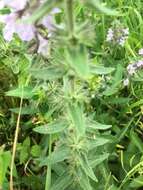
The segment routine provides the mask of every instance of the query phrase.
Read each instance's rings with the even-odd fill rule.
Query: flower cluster
[[[127,39],[129,34],[129,30],[128,28],[116,27],[112,27],[108,29],[106,40],[108,42],[112,42],[113,44],[117,44],[121,46],[125,46],[124,45]]]
[[[128,86],[129,82],[129,78],[131,76],[135,74],[139,69],[143,68],[143,60],[141,59],[139,59],[139,60],[135,62],[128,65],[127,68],[127,72],[129,77],[128,78],[126,78],[123,82],[124,86]],[[143,54],[143,49],[140,49],[138,53],[141,57]]]
[[[29,0],[2,0],[0,4],[0,8],[7,7],[9,7],[11,11],[10,14],[0,16],[0,21],[4,23],[3,33],[5,41],[11,41],[13,38],[13,34],[17,34],[21,40],[26,41],[30,41],[33,39],[37,39],[39,44],[38,53],[45,55],[47,54],[48,44],[48,39],[49,35],[45,37],[42,36],[38,31],[38,26],[41,26],[47,30],[48,30],[48,34],[51,34],[53,32],[54,28],[54,14],[59,13],[60,11],[60,9],[56,8],[53,9],[50,14],[41,19],[39,23],[33,24],[26,22],[30,16],[30,13],[34,10],[31,10],[30,4]],[[38,1],[35,3],[39,3],[40,4],[35,6],[40,6],[45,1]]]

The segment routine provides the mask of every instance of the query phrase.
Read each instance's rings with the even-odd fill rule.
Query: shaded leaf
[[[83,113],[83,109],[81,105],[79,103],[75,102],[73,103],[69,103],[68,106],[69,116],[70,116],[72,121],[75,126],[77,133],[79,136],[83,136],[85,133],[86,126],[85,123],[85,119]]]
[[[62,131],[68,127],[68,125],[67,121],[63,120],[60,119],[60,120],[55,121],[51,123],[41,126],[37,127],[33,129],[34,131],[39,133],[42,134],[51,134],[58,133]]]
[[[22,88],[23,87],[12,90],[11,90],[7,92],[6,91],[6,96],[10,96],[17,97],[25,99],[30,99],[36,95],[36,92],[33,88],[29,87],[24,87]]]
[[[71,184],[73,180],[71,175],[66,172],[67,173],[65,173],[56,180],[53,184],[51,188],[51,190],[55,190],[59,189],[60,190],[64,190]]]
[[[88,176],[93,180],[97,182],[98,181],[94,173],[94,171],[93,171],[87,158],[85,155],[80,155],[79,160],[81,166],[83,170],[86,174]]]
[[[105,67],[101,65],[96,65],[92,64],[91,66],[90,64],[90,72],[93,74],[105,75],[110,73],[114,71],[115,69],[111,67]]]
[[[66,57],[67,61],[80,77],[85,79],[86,78],[89,76],[89,71],[88,58],[88,54],[85,47],[82,45],[79,46],[75,46],[74,48],[70,49],[69,48],[67,52],[66,53]]]

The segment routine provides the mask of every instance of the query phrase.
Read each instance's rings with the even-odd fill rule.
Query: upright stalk
[[[16,149],[18,138],[19,131],[20,121],[21,112],[22,108],[23,100],[23,87],[22,90],[22,95],[20,103],[20,107],[18,116],[17,121],[15,132],[14,143],[13,144],[12,155],[10,169],[10,190],[14,190],[13,183],[13,176],[14,162],[16,153]]]
[[[66,11],[67,23],[69,35],[72,39],[74,36],[74,21],[73,6],[73,0],[65,0],[66,4]]]
[[[52,147],[52,142],[51,135],[49,135],[49,153],[48,151],[49,154],[48,155],[50,159],[48,160],[47,167],[46,181],[45,190],[50,190],[51,184],[51,153],[52,149],[51,151]]]

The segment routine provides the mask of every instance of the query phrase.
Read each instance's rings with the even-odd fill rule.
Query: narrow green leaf
[[[93,171],[87,158],[85,155],[80,155],[79,160],[81,166],[83,170],[86,174],[87,175],[93,180],[97,182],[98,182],[98,181]]]
[[[39,133],[42,134],[51,134],[58,133],[62,131],[68,127],[68,125],[67,121],[59,119],[59,120],[53,122],[42,126],[37,127],[33,129],[34,131]]]
[[[57,189],[61,190],[65,190],[73,181],[71,174],[70,176],[67,172],[65,173],[56,180],[53,184],[51,188],[51,190],[59,190]]]
[[[22,107],[21,114],[22,115],[30,115],[34,114],[38,112],[38,109],[36,108],[32,108],[29,106],[25,107]],[[9,110],[13,112],[13,113],[17,113],[18,115],[20,108],[10,108]]]
[[[30,152],[33,157],[39,157],[40,154],[41,156],[42,150],[40,145],[34,145],[31,147],[31,151]]]
[[[142,152],[143,152],[143,144],[141,140],[136,133],[132,130],[131,130],[130,134],[133,145],[134,143],[138,149]]]
[[[108,96],[110,96],[118,92],[120,87],[120,85],[122,82],[123,72],[123,68],[121,64],[120,63],[117,67],[115,74],[112,80],[113,80],[112,85],[107,88],[103,93],[103,95]]]
[[[86,1],[87,5],[92,6],[92,9],[94,7],[95,8],[100,12],[106,14],[106,15],[117,16],[119,15],[118,12],[112,9],[108,8],[102,4],[99,0],[86,0],[85,3]]]
[[[81,168],[78,168],[77,175],[78,180],[79,178],[79,183],[82,189],[85,190],[93,190],[92,185],[91,187],[90,181],[88,177],[85,173]]]
[[[49,160],[52,165],[53,165],[59,162],[64,161],[64,160],[69,158],[70,156],[70,149],[66,147],[63,146],[59,148],[53,152],[51,153],[53,154],[49,155],[51,156],[44,159],[43,158],[40,164],[40,166],[48,165],[46,164],[49,162]]]
[[[76,72],[79,76],[80,77],[84,79],[88,78],[89,76],[89,71],[88,58],[88,54],[86,48],[82,45],[78,46],[76,46],[72,48],[67,50],[66,55],[66,60],[70,65]]]
[[[83,114],[83,109],[82,107],[79,103],[75,102],[73,103],[69,103],[68,107],[69,115],[76,129],[78,136],[83,136],[85,133],[86,126],[85,123],[85,118]]]
[[[22,88],[23,87],[12,90],[11,90],[7,92],[6,91],[6,96],[10,96],[17,97],[25,99],[30,99],[36,95],[36,92],[33,88],[29,87],[24,87]]]
[[[88,128],[94,129],[97,130],[106,130],[111,128],[112,126],[113,125],[108,125],[102,124],[96,121],[89,119],[88,118],[87,123]]]
[[[88,143],[88,149],[91,150],[99,146],[105,145],[106,144],[110,142],[110,140],[108,139],[103,138],[99,137],[98,137],[96,138],[94,139],[96,140],[90,140]]]
[[[111,67],[105,67],[102,65],[97,65],[93,64],[91,65],[90,66],[90,72],[93,74],[101,75],[105,75],[110,73],[114,71],[115,69]]]
[[[129,186],[134,189],[139,189],[137,188],[143,187],[143,175],[139,176],[133,179],[132,180]]]
[[[41,68],[37,69],[31,69],[30,72],[34,78],[44,80],[44,81],[49,80],[55,80],[62,77],[63,76],[65,72],[64,68],[57,66],[49,66],[51,67],[47,67],[40,69]]]
[[[9,165],[10,167],[11,155],[10,151],[6,151],[0,154],[0,187],[2,187],[4,182],[4,178],[5,179],[8,167]]]
[[[96,158],[95,158],[91,160],[89,160],[90,165],[93,169],[94,168],[101,163],[103,163],[104,160],[108,159],[109,155],[109,153],[104,153],[106,154],[97,155]]]

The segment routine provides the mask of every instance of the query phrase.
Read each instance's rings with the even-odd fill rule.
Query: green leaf
[[[81,105],[79,103],[75,102],[71,103],[68,104],[68,109],[69,115],[76,129],[78,136],[84,136],[86,127],[85,122],[85,118],[83,113],[83,109]]]
[[[97,130],[106,130],[112,127],[112,125],[108,125],[102,124],[96,121],[89,119],[88,118],[87,123],[88,128],[94,129]]]
[[[34,131],[39,133],[42,134],[51,134],[58,133],[62,131],[68,127],[68,122],[64,120],[60,119],[58,120],[53,122],[42,126],[37,127],[33,129]]]
[[[29,87],[22,87],[24,88],[21,87],[13,90],[9,90],[11,91],[6,92],[6,96],[10,96],[17,97],[25,99],[29,99],[33,98],[36,94],[36,92],[33,88]]]
[[[47,67],[40,69],[41,68],[37,69],[31,69],[30,72],[34,78],[44,80],[44,81],[49,80],[55,80],[61,78],[64,74],[65,72],[64,67],[63,69],[61,65],[59,68],[58,64],[57,66],[53,66]]]
[[[90,181],[88,177],[83,170],[79,167],[77,173],[77,178],[79,179],[79,183],[82,189],[85,190],[93,190],[92,185],[91,187]]]
[[[143,105],[143,99],[140,99],[140,100],[132,104],[131,104],[130,108],[133,108]]]
[[[113,80],[112,85],[106,89],[103,93],[103,95],[108,96],[110,96],[118,92],[120,87],[120,85],[122,82],[123,72],[123,68],[121,64],[120,63],[117,67],[116,72],[112,80]]]
[[[61,190],[65,190],[73,181],[72,176],[66,172],[67,173],[65,173],[56,180],[53,184],[51,188],[51,190],[59,190],[57,189]]]
[[[25,163],[28,158],[29,154],[30,144],[30,139],[28,136],[24,141],[21,148],[20,155],[20,164]]]
[[[2,188],[6,175],[8,167],[9,165],[10,167],[11,155],[10,151],[6,151],[1,153],[0,154],[0,188]]]
[[[31,148],[31,155],[34,157],[39,157],[40,154],[41,156],[42,151],[40,146],[38,145],[33,145]]]
[[[96,140],[92,140],[88,141],[88,149],[91,150],[99,146],[105,145],[106,144],[110,142],[110,141],[111,140],[100,137],[97,137],[97,138],[94,139]]]
[[[29,106],[25,107],[22,107],[21,114],[22,115],[30,115],[34,114],[38,112],[38,109],[36,108],[32,108]],[[18,115],[20,108],[10,108],[9,110],[13,112],[13,113],[17,113]]]
[[[93,169],[94,168],[101,163],[103,163],[104,160],[108,159],[109,155],[109,153],[104,153],[106,154],[96,155],[96,158],[94,158],[91,160],[89,160],[90,165]]]
[[[48,165],[46,164],[50,161],[51,164],[53,165],[59,162],[64,161],[64,160],[69,158],[70,156],[70,149],[66,147],[63,146],[57,149],[53,152],[51,153],[53,154],[49,155],[51,156],[44,159],[43,158],[40,164],[40,166]]]
[[[87,158],[86,155],[80,155],[79,157],[79,161],[81,166],[83,170],[86,174],[88,176],[93,180],[97,182],[98,182],[98,181],[93,171]]]
[[[90,64],[90,72],[93,74],[101,75],[105,75],[110,73],[114,71],[115,69],[111,67],[105,67],[101,65],[96,65],[92,64],[91,66]]]
[[[98,11],[107,15],[115,16],[119,16],[118,12],[112,9],[108,8],[107,7],[102,4],[104,3],[102,3],[98,0],[87,0],[85,1],[87,4],[88,5],[93,8],[93,7],[97,9]]]
[[[110,99],[107,101],[111,104],[120,104],[118,105],[123,104],[128,104],[131,99],[132,98],[120,97],[116,97],[111,99]]]
[[[86,48],[82,45],[78,46],[76,46],[72,48],[67,50],[66,55],[66,60],[79,76],[80,77],[84,79],[88,78],[89,76],[89,71],[88,58],[88,54]]]
[[[139,152],[143,152],[143,144],[141,140],[136,133],[132,130],[131,130],[130,134],[132,143],[136,145],[136,147],[141,151]]]
[[[143,187],[143,175],[139,176],[133,179],[132,180],[129,186],[134,189],[139,189],[137,188]]]

